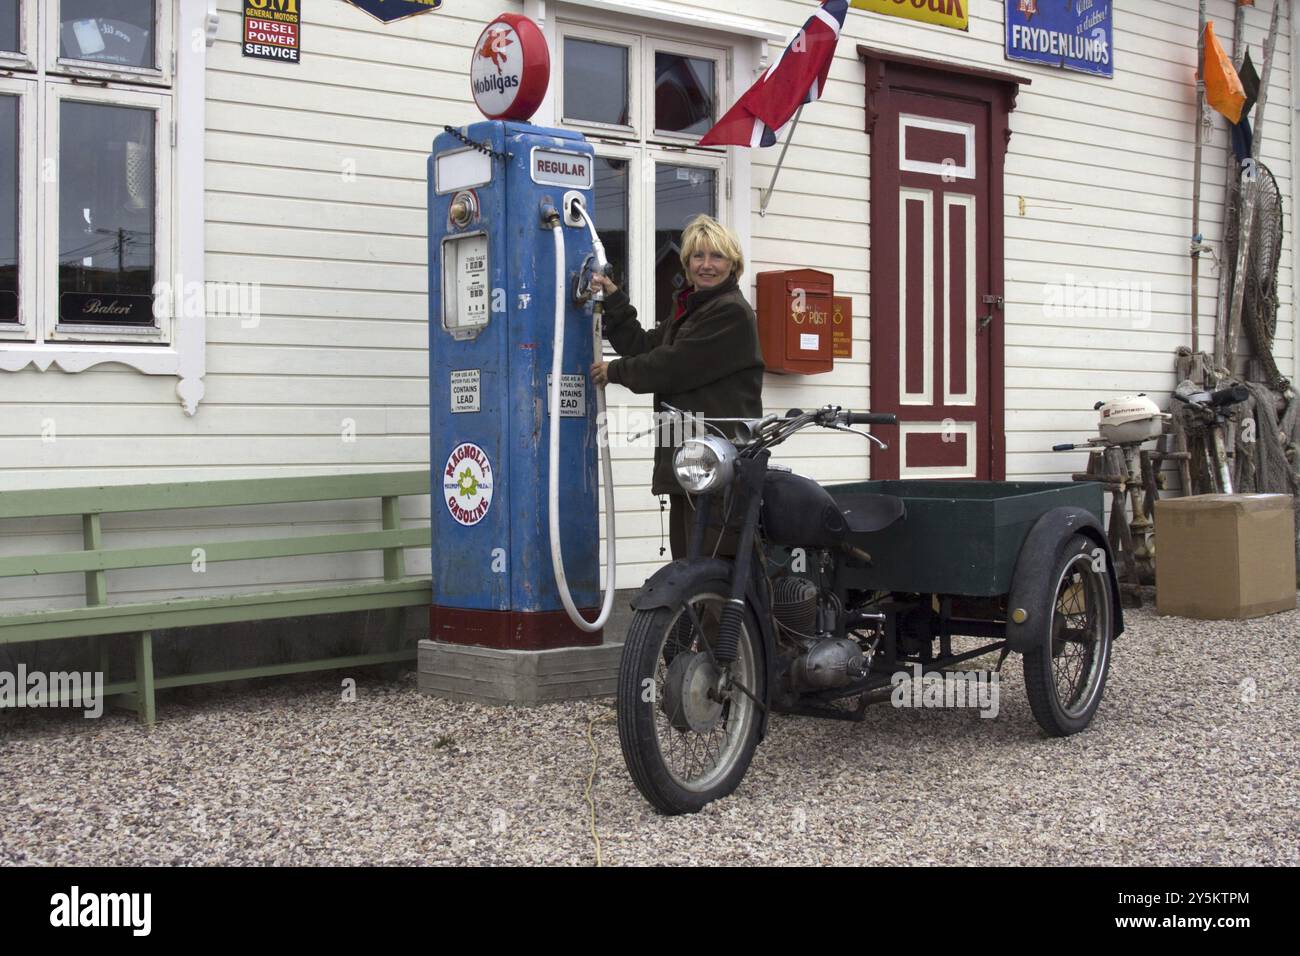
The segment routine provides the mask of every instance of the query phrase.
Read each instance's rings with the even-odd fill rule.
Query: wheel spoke
[[[1078,555],[1074,569],[1063,575],[1057,595],[1053,630],[1051,663],[1052,681],[1058,701],[1067,714],[1091,698],[1097,670],[1097,648],[1102,637],[1100,629],[1106,626],[1099,615],[1100,587],[1106,586],[1095,571],[1081,569],[1078,564],[1089,560],[1087,555]]]
[[[704,621],[719,616],[726,600],[720,594],[707,597],[699,596],[683,601],[676,617],[668,622],[654,670],[656,700],[653,711],[654,736],[662,762],[673,778],[688,789],[703,789],[730,769],[746,742],[747,728],[761,702],[747,684],[754,684],[755,663],[748,633],[741,643],[744,652],[730,666],[725,697],[720,706],[701,695],[711,673],[717,679],[716,661]],[[699,660],[683,659],[674,667],[680,656],[700,655]]]

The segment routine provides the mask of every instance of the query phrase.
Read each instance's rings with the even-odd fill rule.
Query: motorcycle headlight
[[[685,440],[674,456],[674,472],[679,482],[688,493],[695,494],[709,493],[724,487],[732,481],[737,453],[731,442],[713,436]]]

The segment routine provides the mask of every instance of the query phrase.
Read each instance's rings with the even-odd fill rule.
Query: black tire
[[[1023,654],[1024,676],[1032,712],[1043,730],[1051,737],[1069,736],[1087,728],[1101,703],[1110,664],[1116,617],[1115,602],[1104,554],[1094,540],[1082,535],[1072,535],[1061,550],[1050,580],[1056,584],[1050,619],[1040,645]]]
[[[698,581],[685,602],[676,606],[636,612],[622,654],[618,686],[618,723],[621,747],[629,773],[646,800],[663,814],[695,813],[711,802],[732,793],[743,778],[758,743],[761,714],[755,701],[733,685],[706,732],[694,727],[701,722],[699,709],[715,706],[696,694],[689,705],[683,702],[688,670],[706,683],[716,675],[712,655],[720,612],[730,588],[726,579]],[[754,615],[747,607],[732,676],[760,701],[766,701],[764,648]],[[688,602],[696,612],[694,621],[685,608]],[[666,689],[675,678],[678,690]],[[684,638],[684,646],[667,646]],[[692,623],[679,628],[682,617]],[[668,713],[672,701],[675,713]]]

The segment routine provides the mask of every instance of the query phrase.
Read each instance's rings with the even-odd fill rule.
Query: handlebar
[[[885,413],[863,413],[847,412],[845,419],[849,425],[898,425],[897,415]]]
[[[1235,385],[1218,390],[1210,395],[1210,405],[1216,407],[1222,407],[1241,403],[1249,399],[1250,393],[1246,387],[1241,385]]]
[[[1245,386],[1239,385],[1225,387],[1213,392],[1203,391],[1187,395],[1181,394],[1177,392],[1173,393],[1173,398],[1186,404],[1196,406],[1202,409],[1221,409],[1247,401],[1250,397],[1250,392]]]

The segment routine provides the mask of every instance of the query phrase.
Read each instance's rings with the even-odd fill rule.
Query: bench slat
[[[339,500],[429,494],[431,473],[427,470],[354,474],[284,477],[70,488],[0,491],[0,519],[153,511],[176,509]]]
[[[257,620],[427,605],[433,602],[431,578],[407,578],[392,582],[372,582],[347,586],[176,599],[171,601],[40,611],[0,617],[0,645],[41,640],[162,630],[167,628],[200,626]]]
[[[5,557],[0,558],[0,578],[33,575],[184,565],[191,565],[196,558],[195,549],[202,548],[204,561],[213,562],[353,552],[424,546],[431,544],[431,530],[425,527],[382,531],[358,532],[290,538],[255,539],[230,542],[192,543],[144,548],[107,549]]]

